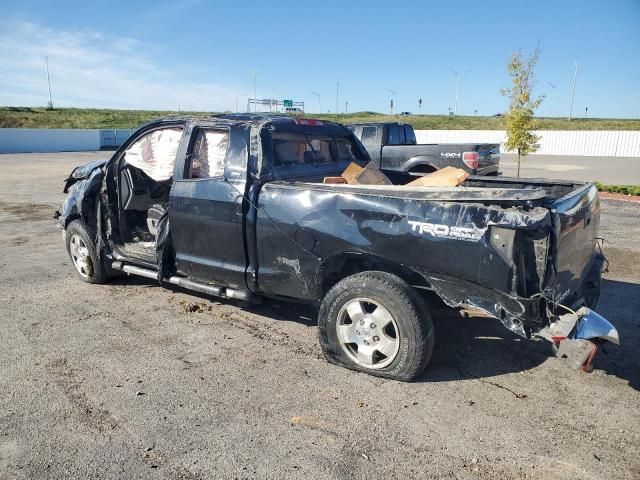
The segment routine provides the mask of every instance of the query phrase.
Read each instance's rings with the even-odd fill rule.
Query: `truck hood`
[[[93,171],[103,166],[107,163],[108,159],[99,159],[87,163],[83,165],[76,167],[71,173],[65,180],[65,185],[62,193],[68,193],[69,188],[78,181],[86,179],[90,176]]]

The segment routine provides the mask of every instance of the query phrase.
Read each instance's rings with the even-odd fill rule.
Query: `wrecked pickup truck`
[[[438,295],[448,306],[476,308],[501,321],[509,329],[526,338],[541,331],[580,368],[589,369],[598,345],[606,341],[618,342],[617,330],[591,310],[598,302],[603,258],[596,246],[600,202],[594,184],[537,180],[470,177],[457,187],[406,186],[414,177],[400,172],[386,172],[393,185],[324,184],[325,177],[340,175],[351,163],[364,166],[371,160],[353,133],[342,125],[310,119],[247,114],[157,120],[138,129],[107,162],[95,162],[75,169],[66,181],[67,198],[57,213],[67,250],[81,280],[99,284],[122,272],[208,294],[252,302],[263,297],[318,304],[319,342],[329,362],[375,375],[405,381],[414,380],[429,362],[434,344],[434,329],[425,296]]]

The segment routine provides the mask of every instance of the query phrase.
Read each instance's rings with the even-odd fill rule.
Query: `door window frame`
[[[231,145],[231,133],[230,128],[221,126],[195,125],[190,127],[188,134],[190,140],[185,144],[184,152],[181,156],[184,160],[180,166],[176,161],[176,172],[174,172],[174,182],[178,181],[183,182],[187,181],[194,182],[213,180],[221,180],[226,178],[226,172],[228,164],[228,156]],[[212,177],[194,178],[190,178],[191,168],[191,158],[193,149],[200,131],[211,131],[223,133],[227,134],[227,145],[224,157],[224,166],[222,175]],[[175,174],[179,172],[179,177]]]

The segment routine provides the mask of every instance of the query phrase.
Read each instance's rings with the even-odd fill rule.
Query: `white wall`
[[[536,154],[555,155],[600,156],[623,157],[640,157],[640,131],[538,131],[537,133],[541,138],[540,147]],[[417,143],[501,143],[501,152],[504,152],[505,131],[492,130],[416,130]]]
[[[92,151],[99,150],[101,145],[101,137],[99,129],[33,129],[11,128],[0,128],[0,153],[41,152],[86,151]]]
[[[539,154],[552,155],[601,156],[622,157],[640,157],[640,131],[538,131],[537,134],[541,136]],[[0,128],[0,153],[74,151],[86,151],[99,150],[101,146],[101,129],[28,129]],[[417,143],[504,143],[505,137],[504,131],[488,130],[416,130]],[[119,137],[126,138],[131,131],[122,131]]]

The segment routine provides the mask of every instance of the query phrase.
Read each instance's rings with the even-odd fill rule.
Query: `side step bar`
[[[211,285],[195,281],[184,277],[172,276],[167,279],[168,282],[177,286],[209,295],[241,300],[254,303],[260,303],[260,297],[253,295],[250,291],[239,290]],[[155,280],[159,280],[158,276],[158,272],[152,270],[131,265],[127,265],[119,261],[114,261],[111,266],[113,270],[121,271],[128,274],[136,275]]]

